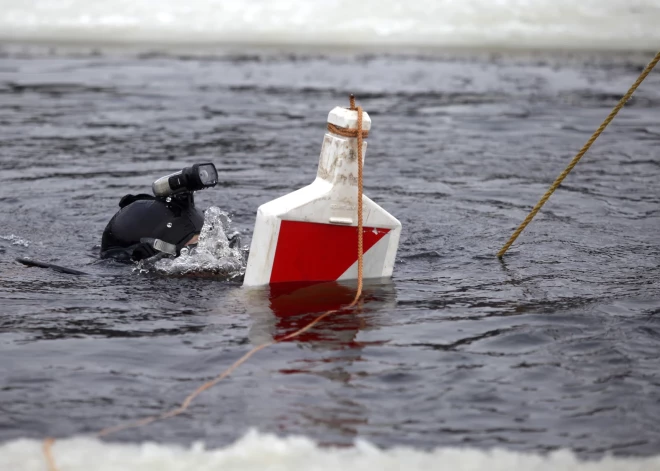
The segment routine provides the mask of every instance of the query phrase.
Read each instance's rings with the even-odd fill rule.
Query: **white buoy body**
[[[244,286],[256,286],[286,282],[309,282],[357,279],[357,209],[358,175],[356,138],[347,138],[328,132],[324,137],[316,178],[312,184],[260,206],[258,210],[244,281]],[[363,194],[363,215],[364,279],[392,276],[402,226],[399,221]],[[350,129],[357,129],[357,111],[336,107],[329,113],[328,122],[340,127]],[[363,130],[369,130],[372,123],[367,113],[363,111]],[[363,142],[363,160],[366,153],[367,142]]]

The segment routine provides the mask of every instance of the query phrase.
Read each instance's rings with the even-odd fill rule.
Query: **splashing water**
[[[209,275],[228,280],[236,280],[242,278],[245,271],[247,256],[247,249],[240,246],[240,239],[237,232],[227,236],[230,231],[231,220],[228,215],[217,207],[210,207],[205,212],[205,220],[196,247],[184,247],[179,257],[160,259],[154,262],[147,260],[138,263],[137,270],[141,273],[152,271],[161,275],[176,276],[190,275],[205,276]]]
[[[11,242],[13,246],[14,245],[25,247],[29,247],[29,241],[13,234],[7,235],[9,236],[0,235],[0,239],[5,240]]]

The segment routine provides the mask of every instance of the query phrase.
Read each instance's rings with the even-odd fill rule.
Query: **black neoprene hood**
[[[180,253],[181,248],[196,234],[200,233],[204,220],[203,213],[195,208],[192,194],[184,198],[158,198],[148,195],[127,195],[118,203],[121,209],[115,214],[106,227],[102,235],[101,252],[101,258],[112,258],[123,261],[135,261],[150,257],[158,253],[145,239],[157,239],[176,246],[176,255]]]

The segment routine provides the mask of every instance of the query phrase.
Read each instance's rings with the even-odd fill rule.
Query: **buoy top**
[[[336,107],[331,110],[328,116],[327,122],[339,127],[349,129],[357,129],[357,110],[352,110],[341,107]],[[371,120],[367,112],[363,111],[362,124],[363,131],[369,131],[371,127]]]

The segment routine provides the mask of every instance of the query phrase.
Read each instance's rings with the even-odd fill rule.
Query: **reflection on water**
[[[307,378],[311,375],[320,380],[335,383],[333,387],[354,388],[355,369],[364,361],[363,352],[365,347],[383,345],[385,340],[369,341],[359,338],[366,332],[379,329],[380,313],[393,310],[396,305],[396,289],[391,279],[365,280],[361,300],[353,308],[341,309],[353,301],[356,291],[356,282],[292,283],[275,284],[268,287],[247,289],[251,322],[249,336],[252,344],[259,345],[284,337],[303,327],[325,312],[332,310],[338,310],[309,330],[287,341],[321,354],[318,358],[290,362],[286,367],[278,370],[279,374]],[[344,399],[340,404],[302,401],[294,409],[303,419],[329,432],[323,443],[329,445],[343,444],[359,435],[358,425],[368,423],[368,409],[358,401]],[[331,437],[342,437],[340,442]]]
[[[290,340],[313,348],[328,349],[360,346],[357,337],[360,331],[378,327],[373,312],[392,309],[396,304],[396,291],[392,280],[366,280],[363,286],[363,294],[358,304],[354,308],[341,309],[353,301],[357,284],[353,281],[344,282],[302,283],[282,283],[260,288],[246,288],[249,305],[248,309],[251,319],[249,338],[253,344],[258,345],[284,337],[302,328],[326,311],[338,310],[311,329]]]

